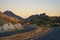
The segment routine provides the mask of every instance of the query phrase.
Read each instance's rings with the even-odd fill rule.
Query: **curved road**
[[[60,40],[60,27],[54,27],[52,31],[47,33],[46,35],[40,36],[39,37],[40,34],[37,36],[26,40]],[[19,33],[18,36],[19,34],[18,38],[20,36],[21,37]],[[15,37],[11,37],[14,38],[15,40]],[[25,32],[24,36],[26,34]],[[1,34],[0,36],[2,36]],[[34,29],[35,29],[35,28],[34,27]],[[19,32],[20,32],[20,31],[19,30]],[[28,32],[28,34],[29,34],[29,33]],[[23,34],[22,33],[22,35],[23,35]],[[27,34],[27,36],[28,36],[28,35]]]
[[[60,27],[55,27],[53,28],[54,30],[47,34],[41,37],[40,35],[40,37],[38,36],[34,38],[31,39],[36,40],[60,40]],[[31,40],[30,38],[29,40]]]

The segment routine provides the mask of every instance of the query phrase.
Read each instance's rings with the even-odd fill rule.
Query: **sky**
[[[11,11],[17,15],[22,16],[20,17],[26,18],[30,16],[31,15],[40,14],[41,13],[45,13],[50,16],[60,16],[60,0],[0,0],[0,11],[4,12],[4,11],[8,10]]]

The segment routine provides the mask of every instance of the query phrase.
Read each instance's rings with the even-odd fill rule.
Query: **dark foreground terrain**
[[[9,36],[0,37],[0,40],[60,40],[60,27],[53,27],[55,28],[47,27],[41,27],[37,28],[37,29],[26,32],[22,33],[14,34]],[[1,33],[0,35],[1,36]]]

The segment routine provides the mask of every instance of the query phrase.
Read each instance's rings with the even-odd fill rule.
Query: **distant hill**
[[[39,15],[31,15],[31,16],[26,19],[28,20],[35,20],[40,18]]]
[[[32,15],[26,19],[29,20],[36,20],[41,19],[47,17],[46,13],[43,13],[39,15],[38,14],[34,15]]]
[[[23,20],[23,18],[15,14],[11,11],[5,11],[4,14],[8,15],[6,16],[11,16],[16,18],[20,20]]]

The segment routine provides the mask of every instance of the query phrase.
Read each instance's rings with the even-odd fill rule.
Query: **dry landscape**
[[[17,18],[5,15],[4,13],[0,12],[0,19],[2,19],[9,22],[13,23],[17,23],[21,20],[19,20]]]
[[[40,27],[35,30],[28,32],[17,34],[12,35],[10,36],[4,37],[0,37],[0,40],[26,40],[30,38],[31,38],[35,39],[33,37],[41,35],[39,36],[41,36],[45,35],[53,29],[50,27]]]

